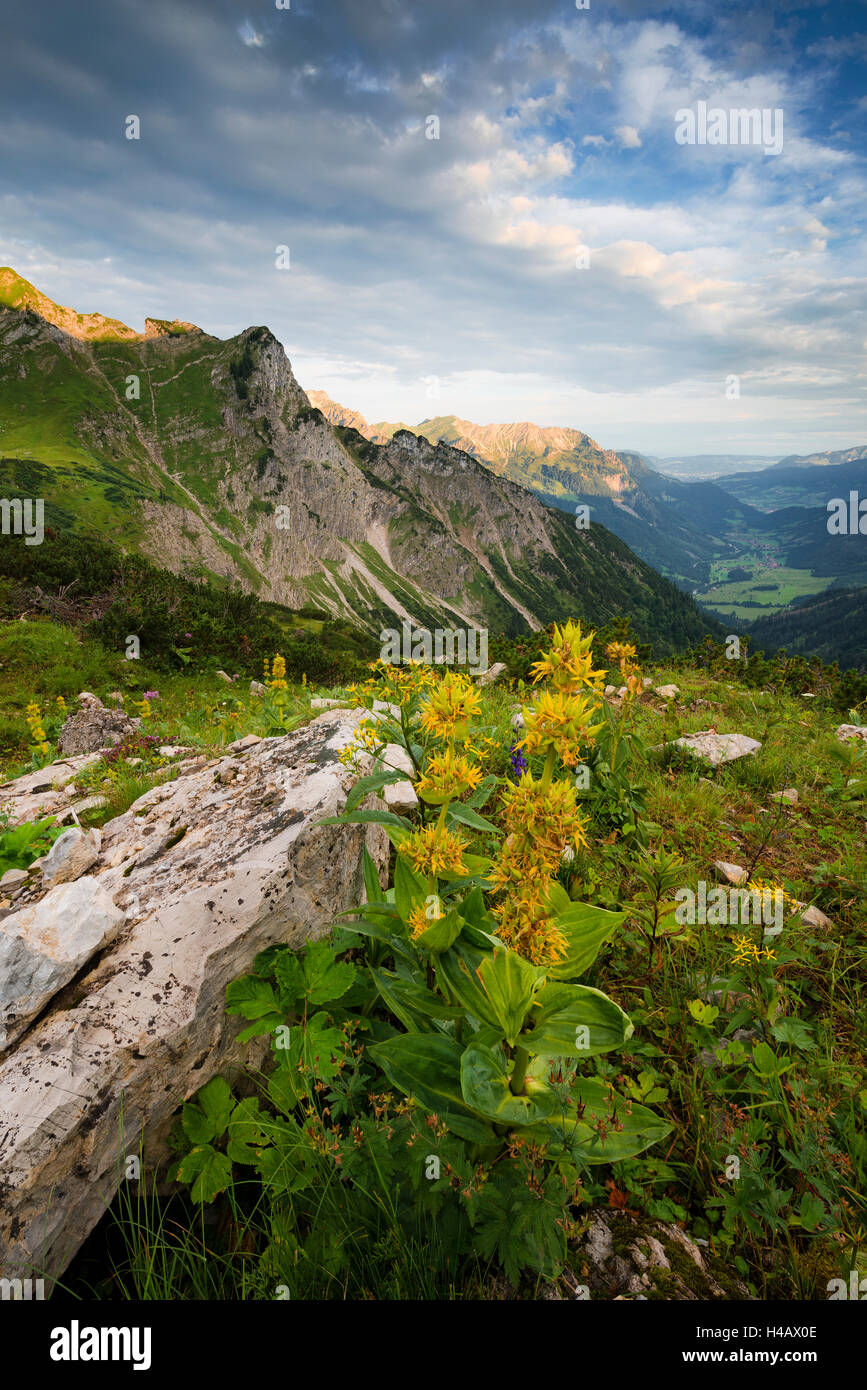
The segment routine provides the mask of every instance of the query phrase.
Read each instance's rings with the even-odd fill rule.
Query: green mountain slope
[[[830,589],[818,595],[806,598],[773,616],[759,618],[750,627],[752,646],[770,653],[780,649],[807,656],[817,656],[825,662],[837,662],[841,668],[867,671],[867,645],[864,634],[867,630],[867,587]]]
[[[399,430],[384,444],[371,443],[355,430],[335,428],[300,389],[280,343],[262,326],[223,342],[189,325],[150,322],[142,335],[94,315],[68,333],[69,311],[18,287],[17,277],[0,309],[0,494],[45,499],[45,525],[111,539],[180,574],[239,581],[249,591],[296,609],[310,602],[337,617],[351,616],[373,633],[406,617],[423,626],[483,626],[516,634],[576,612],[592,623],[628,612],[640,636],[668,652],[715,627],[692,603],[599,524],[579,533],[568,517],[458,449]]]

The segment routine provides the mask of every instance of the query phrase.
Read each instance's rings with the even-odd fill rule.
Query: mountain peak
[[[0,268],[0,308],[8,308],[22,312],[30,310],[71,337],[84,341],[142,341],[146,339],[165,336],[177,337],[187,333],[202,332],[195,325],[176,320],[145,319],[145,332],[138,332],[116,319],[97,313],[82,313],[52,300],[9,266]]]

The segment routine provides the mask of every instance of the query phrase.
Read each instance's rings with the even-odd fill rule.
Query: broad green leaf
[[[363,847],[363,873],[367,903],[377,903],[383,901],[383,894],[376,865],[365,843]]]
[[[411,830],[412,826],[409,820],[392,812],[373,810],[355,810],[350,813],[337,816],[324,818],[316,823],[321,825],[367,824],[371,823],[384,825],[390,827]]]
[[[369,794],[375,792],[388,785],[407,780],[407,773],[390,769],[384,769],[360,778],[352,788],[346,799],[345,808],[346,813],[352,813],[359,804]]]
[[[369,967],[370,973],[384,1001],[410,1032],[430,1032],[429,1019],[454,1019],[463,1013],[461,1007],[445,1003],[439,996],[422,985],[411,981],[402,980],[390,972]]]
[[[463,804],[478,810],[486,804],[496,787],[499,779],[495,775],[490,775],[481,781],[475,791],[469,796]]]
[[[492,823],[481,816],[471,807],[464,803],[453,801],[450,806],[446,817],[447,821],[454,821],[481,831],[497,835],[502,834]]]
[[[464,926],[463,920],[457,909],[453,908],[440,919],[432,921],[430,926],[415,938],[415,944],[420,948],[435,954],[443,953],[454,943],[461,934]]]
[[[569,1106],[565,1112],[558,1109],[534,1131],[554,1146],[563,1148],[588,1165],[613,1162],[632,1157],[665,1138],[674,1127],[652,1110],[633,1102],[629,1104],[620,1096],[611,1097],[607,1085],[594,1078],[577,1077],[572,1081]],[[542,1077],[545,1064],[543,1059],[536,1059],[527,1071]]]
[[[313,1006],[335,1001],[345,994],[354,981],[356,973],[354,966],[347,962],[335,962],[332,945],[326,939],[308,943],[303,960],[305,992]]]
[[[424,906],[430,890],[427,880],[413,871],[403,855],[398,854],[395,864],[394,885],[395,905],[400,916],[404,922],[408,921],[412,909],[419,905]]]
[[[392,1085],[413,1099],[427,1112],[437,1114],[457,1135],[479,1143],[492,1143],[496,1138],[489,1126],[465,1104],[461,1087],[461,1047],[452,1039],[440,1033],[400,1035],[369,1046],[368,1054],[385,1073]]]
[[[566,956],[548,968],[548,977],[555,980],[570,980],[582,974],[593,962],[601,946],[624,921],[627,914],[623,912],[613,912],[586,903],[573,903],[556,917],[556,925],[568,942]]]
[[[197,1101],[213,1125],[213,1137],[220,1138],[226,1130],[235,1102],[231,1089],[225,1079],[220,1076],[215,1076],[198,1092]]]
[[[278,1001],[272,985],[267,981],[251,975],[247,975],[229,983],[226,989],[226,1012],[231,1015],[239,1015],[249,1020],[259,1019],[269,1014],[278,1013]]]
[[[437,980],[440,988],[447,998],[457,1000],[480,1022],[496,1027],[502,1037],[502,1029],[497,1015],[486,992],[482,987],[476,972],[481,963],[491,953],[469,946],[463,937],[448,950],[439,955],[436,961]]]
[[[232,1174],[231,1163],[227,1156],[208,1145],[194,1147],[180,1162],[177,1168],[177,1175],[180,1180],[192,1184],[191,1195],[194,1201],[202,1203],[210,1203],[230,1185]]]
[[[538,993],[531,1014],[534,1026],[521,1034],[520,1042],[533,1056],[568,1057],[579,1060],[621,1046],[633,1034],[633,1026],[625,1012],[604,993],[586,986],[554,983],[545,985]]]
[[[515,951],[503,947],[482,959],[477,972],[480,983],[487,996],[494,1014],[510,1046],[514,1046],[534,996],[544,982],[545,972],[524,961]]]
[[[555,880],[550,884],[547,896],[549,906],[554,914],[557,915],[569,910],[575,905],[562,885]]]
[[[501,1049],[489,1048],[474,1042],[464,1051],[461,1061],[461,1082],[463,1098],[471,1106],[497,1123],[505,1125],[523,1125],[537,1123],[552,1113],[556,1098],[551,1088],[531,1076],[525,1084],[526,1094],[513,1095],[509,1086],[510,1070]]]
[[[252,1165],[256,1163],[258,1157],[256,1150],[268,1145],[270,1141],[265,1127],[270,1121],[260,1110],[258,1101],[254,1098],[245,1098],[236,1105],[229,1120],[228,1133],[227,1155],[231,1161]]]
[[[208,1143],[214,1136],[213,1121],[196,1103],[185,1103],[182,1109],[182,1127],[188,1139],[194,1144],[200,1145]]]

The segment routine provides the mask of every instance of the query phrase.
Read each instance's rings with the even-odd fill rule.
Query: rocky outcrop
[[[250,967],[257,952],[278,941],[297,945],[327,929],[339,912],[363,899],[361,851],[365,842],[383,872],[389,847],[381,826],[323,826],[322,819],[339,813],[356,775],[340,763],[338,753],[352,738],[365,711],[332,710],[291,735],[267,739],[153,788],[121,816],[103,826],[100,856],[86,877],[51,891],[55,894],[94,894],[124,921],[117,935],[106,933],[82,968],[71,950],[66,959],[76,975],[0,1058],[0,1264],[4,1277],[58,1276],[106,1209],[124,1173],[124,1155],[143,1153],[146,1166],[163,1160],[165,1136],[177,1107],[218,1072],[239,1077],[250,1052],[235,1045],[240,1022],[224,1013],[224,987]],[[0,914],[0,929],[34,950],[32,922],[47,922],[47,899],[34,875],[9,909]],[[232,763],[235,773],[228,782],[221,776]]]
[[[80,709],[65,721],[58,738],[58,751],[66,757],[103,750],[114,746],[138,732],[141,722],[126,715],[122,709],[104,707],[99,699],[88,692],[82,692],[79,696]]]
[[[678,1300],[697,1301],[750,1299],[751,1295],[745,1285],[729,1272],[724,1261],[712,1257],[706,1242],[699,1244],[676,1225],[639,1217],[627,1212],[602,1210],[593,1213],[586,1229],[577,1244],[577,1259],[571,1262],[576,1278],[582,1280],[592,1299]]]

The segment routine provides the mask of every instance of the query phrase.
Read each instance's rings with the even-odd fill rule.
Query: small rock
[[[344,706],[349,702],[335,698],[323,697],[314,697],[310,702],[310,708],[319,710],[339,707]]]
[[[832,928],[834,924],[830,918],[815,906],[810,906],[801,910],[801,918],[804,923],[818,928],[825,929]]]
[[[253,734],[249,734],[227,745],[227,751],[234,752],[240,752],[253,747],[260,743],[262,740],[260,736]]]
[[[381,795],[388,809],[398,814],[405,814],[418,806],[419,800],[412,782],[407,780],[386,785],[382,790]],[[383,767],[413,775],[415,770],[407,751],[398,744],[388,744],[383,752],[381,763]]]
[[[138,757],[125,758],[126,764],[131,767],[134,767],[142,765],[143,760]]]
[[[674,740],[675,745],[684,748],[695,756],[701,758],[715,766],[755,754],[762,747],[761,742],[742,734],[720,734],[710,730],[705,730]]]
[[[101,847],[101,836],[99,830],[86,830],[74,825],[62,834],[54,843],[45,858],[41,869],[43,884],[47,888],[77,880],[89,870],[98,859]]]
[[[511,717],[511,728],[518,731],[525,729],[525,723],[523,715],[520,710]]]
[[[735,886],[742,886],[747,883],[748,877],[746,869],[737,865],[723,861],[714,861],[713,866],[719,878]]]
[[[189,746],[183,746],[166,745],[158,747],[159,756],[171,759],[179,756],[183,754],[188,754],[193,751]]]
[[[0,879],[0,888],[4,893],[27,881],[28,875],[28,871],[13,868],[6,871]]]
[[[505,663],[499,662],[478,673],[474,673],[478,686],[486,686],[494,684],[505,671],[506,667]]]
[[[836,728],[836,737],[842,741],[848,741],[854,739],[867,740],[867,726],[863,725],[842,724]]]
[[[232,679],[224,670],[218,669],[215,673],[217,677],[223,681],[228,684],[232,684]]]
[[[616,695],[616,688],[613,684],[609,684],[605,686],[604,693],[605,697],[610,697]]]
[[[674,684],[655,687],[656,694],[667,700],[675,699],[680,692],[679,687]]]
[[[265,697],[266,689],[263,683],[256,680],[250,680],[250,694],[256,697]]]
[[[799,798],[797,789],[793,788],[787,788],[779,793],[777,799],[792,804],[796,804]]]

